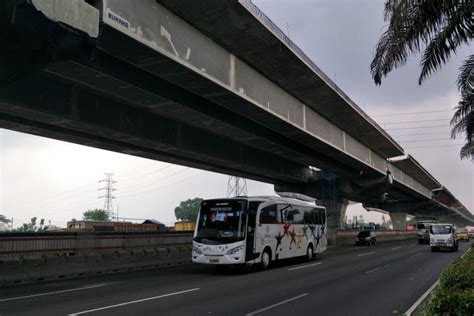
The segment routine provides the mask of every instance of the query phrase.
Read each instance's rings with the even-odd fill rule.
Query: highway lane
[[[436,280],[441,270],[451,261],[462,254],[469,244],[460,243],[460,252],[450,252],[430,253],[430,247],[411,241],[382,244],[372,247],[336,247],[309,263],[299,260],[293,260],[276,265],[272,270],[256,272],[252,269],[234,269],[224,272],[217,272],[212,267],[192,265],[54,282],[5,288],[0,289],[0,315],[8,315],[156,315],[284,315],[307,312],[329,315],[384,315],[403,314]]]

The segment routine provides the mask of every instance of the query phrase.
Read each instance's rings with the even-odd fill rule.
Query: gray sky
[[[461,140],[449,140],[449,128],[448,123],[458,99],[455,81],[459,64],[472,51],[472,47],[463,47],[442,70],[434,75],[420,87],[417,83],[419,68],[419,56],[414,56],[406,66],[393,72],[383,82],[381,87],[376,87],[370,76],[369,67],[377,40],[384,28],[382,1],[356,1],[342,0],[313,1],[253,0],[300,48],[360,106],[386,128],[394,137],[442,183],[447,187],[472,211],[474,207],[474,164],[469,161],[461,161],[458,154]],[[136,218],[155,218],[170,224],[174,222],[174,208],[181,200],[198,196],[205,198],[226,196],[227,176],[158,162],[4,130],[0,130],[0,212],[15,219],[15,225],[25,222],[34,216],[51,220],[53,224],[62,225],[72,218],[81,218],[82,212],[90,208],[101,208],[104,202],[96,198],[102,193],[98,181],[104,177],[104,172],[112,172],[118,182],[114,206],[119,208],[120,216]],[[251,195],[274,193],[271,185],[248,181],[248,190]],[[363,213],[359,205],[351,206],[348,216]],[[442,111],[423,114],[399,115],[395,114],[422,111]],[[371,220],[378,220],[382,216],[372,213],[364,216]],[[433,125],[444,125],[436,128],[419,128]],[[438,120],[432,122],[418,122],[418,120]]]

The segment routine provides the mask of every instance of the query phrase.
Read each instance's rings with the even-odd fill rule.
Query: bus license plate
[[[219,263],[220,262],[219,259],[209,259],[209,262],[212,263]]]

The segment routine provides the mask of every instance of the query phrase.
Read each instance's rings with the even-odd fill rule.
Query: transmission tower
[[[114,214],[113,213],[113,201],[116,197],[113,195],[113,191],[117,190],[112,186],[117,182],[112,179],[113,175],[113,173],[105,173],[105,179],[99,181],[99,183],[105,182],[104,183],[104,187],[98,189],[101,190],[105,190],[105,191],[104,195],[100,196],[99,199],[103,198],[104,200],[104,205],[103,209],[106,211],[109,216],[109,218],[112,218]]]
[[[247,191],[247,186],[246,179],[238,177],[233,176],[229,176],[228,180],[227,195],[228,197],[237,196],[247,196],[248,192]]]

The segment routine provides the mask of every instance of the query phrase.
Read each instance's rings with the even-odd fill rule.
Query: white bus
[[[324,207],[318,206],[314,203],[292,198],[274,197],[236,197],[232,198],[206,200],[202,202],[193,238],[192,259],[194,263],[219,265],[254,264],[259,264],[266,270],[272,261],[299,256],[306,256],[308,260],[312,259],[314,254],[325,251],[327,246],[326,229],[326,211]]]

